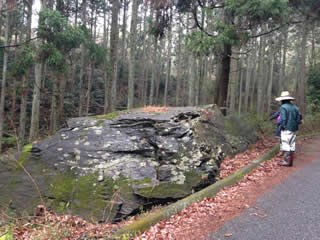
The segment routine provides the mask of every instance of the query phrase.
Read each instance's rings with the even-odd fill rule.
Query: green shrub
[[[242,120],[251,128],[256,130],[259,135],[271,135],[275,134],[276,128],[276,122],[274,121],[270,121],[268,116],[264,115],[265,116],[259,116],[255,113],[246,113],[241,116],[241,120]]]

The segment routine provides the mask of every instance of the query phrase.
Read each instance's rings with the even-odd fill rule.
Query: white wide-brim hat
[[[281,96],[274,99],[277,101],[290,100],[295,100],[295,98],[291,97],[289,91],[282,91],[281,94]]]

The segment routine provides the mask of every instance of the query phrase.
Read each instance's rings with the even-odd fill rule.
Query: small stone
[[[102,133],[102,131],[100,130],[95,130],[95,134],[97,135],[101,135]]]
[[[98,176],[98,181],[101,182],[104,180],[104,176],[102,174]]]
[[[63,151],[63,148],[58,148],[57,151],[59,151],[59,152]]]

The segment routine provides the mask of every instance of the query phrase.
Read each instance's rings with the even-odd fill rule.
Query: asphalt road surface
[[[224,224],[218,231],[209,235],[208,240],[300,240],[320,240],[320,155],[318,160],[314,161],[291,175],[285,180],[270,191],[265,193],[255,204],[246,210],[240,215]]]

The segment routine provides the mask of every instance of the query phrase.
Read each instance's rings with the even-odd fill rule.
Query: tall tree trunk
[[[64,110],[64,100],[66,88],[67,82],[67,77],[64,73],[59,80],[60,80],[59,99],[59,105],[58,122],[58,127],[62,123]],[[68,75],[70,75],[69,73]]]
[[[110,44],[110,75],[108,83],[108,88],[107,101],[108,103],[107,112],[112,112],[114,109],[114,99],[113,92],[115,91],[114,86],[115,81],[116,83],[117,73],[118,49],[119,30],[118,29],[118,18],[120,5],[119,0],[112,0],[112,21],[111,25]]]
[[[79,109],[78,113],[79,117],[83,115],[83,110],[85,98],[84,97],[85,95],[83,87],[85,74],[86,64],[86,51],[84,43],[82,43],[80,47],[81,51],[81,65],[80,72],[79,91]],[[87,0],[82,0],[82,15],[81,17],[82,23],[85,27],[87,23],[86,14],[87,16]]]
[[[182,46],[181,48],[182,42],[182,34],[183,28],[182,30],[182,25],[180,22],[178,29],[178,35],[177,52],[177,68],[176,87],[176,94],[175,104],[176,106],[180,106],[181,99],[180,94],[181,96],[182,77]]]
[[[126,41],[127,21],[127,14],[129,3],[130,2],[126,0],[122,0],[123,4],[123,8],[122,27],[121,33],[122,33],[121,54],[122,52],[121,57],[122,63],[123,65],[126,61],[127,54],[126,49]],[[133,2],[137,0],[131,0],[133,5],[135,3]],[[131,26],[132,24],[132,18],[131,20]],[[133,13],[130,14],[132,14],[131,18],[133,15]],[[133,11],[133,8],[132,9]],[[131,33],[131,30],[130,31]]]
[[[15,77],[11,80],[13,81],[12,86],[12,98],[11,115],[11,119],[12,123],[15,123],[15,115],[16,107],[17,93],[16,88],[17,90],[17,80]],[[17,45],[18,43],[18,36],[16,32],[15,36],[14,45]],[[17,52],[15,52],[15,62],[17,58]],[[14,126],[11,127],[15,127],[15,124]],[[21,42],[21,39],[20,40]]]
[[[150,46],[150,42],[148,37],[147,34],[148,25],[147,24],[147,19],[148,5],[144,5],[144,9],[143,26],[143,51],[142,55],[143,59],[142,74],[142,90],[141,88],[142,96],[142,106],[146,106],[147,104],[147,95],[148,81],[147,81],[149,73],[149,56],[148,51]]]
[[[134,89],[135,81],[136,61],[136,35],[137,27],[138,7],[138,0],[133,0],[132,5],[132,9],[131,13],[132,15],[131,20],[130,33],[129,60],[130,58],[129,66],[129,70],[128,89],[128,95],[127,108],[130,109],[134,107]]]
[[[154,45],[153,52],[152,72],[150,87],[149,104],[149,105],[153,105],[154,101],[155,82],[156,81],[157,73],[157,66],[158,58],[157,60],[158,52],[158,37],[155,36],[154,39]]]
[[[165,84],[164,95],[163,105],[166,106],[168,105],[168,90],[171,77],[171,56],[172,38],[172,23],[169,23],[168,30],[168,38],[167,55],[167,67]],[[172,15],[172,9],[170,9],[170,18]]]
[[[301,43],[301,56],[298,67],[300,75],[300,76],[297,83],[297,102],[299,107],[302,114],[305,114],[305,109],[306,111],[305,104],[305,92],[306,72],[306,64],[307,44],[307,40],[309,32],[309,29],[308,24],[304,24],[306,25],[303,27]]]
[[[89,66],[88,83],[86,97],[86,108],[85,115],[88,116],[90,107],[91,96],[92,84],[92,80],[94,73],[94,64],[91,62]]]
[[[41,40],[37,40],[36,43],[36,53],[35,74],[35,79],[33,93],[32,110],[31,123],[29,137],[29,141],[31,142],[38,138],[39,134],[40,109],[40,92],[42,84],[42,76],[43,66],[44,64],[40,56],[40,50]],[[41,3],[41,7],[40,12],[44,7],[45,9],[47,4],[46,0],[42,0]]]
[[[5,103],[6,87],[7,73],[8,53],[6,48],[3,55],[3,66],[2,77],[1,90],[0,109],[0,154],[2,149],[2,148],[4,123],[4,111]],[[4,46],[6,46],[8,45],[9,33],[9,12],[7,12],[6,15],[5,20],[5,24],[4,28],[5,33]]]
[[[250,96],[250,111],[255,111],[254,107],[254,103],[256,103],[255,99],[256,95],[255,95],[257,91],[256,92],[257,84],[257,53],[258,49],[255,49],[254,54],[253,52],[252,67],[251,72],[252,86]],[[256,41],[255,40],[256,45],[258,45]]]
[[[109,54],[107,53],[104,58],[104,67],[103,71],[104,87],[104,114],[106,114],[108,109],[108,99],[107,101],[108,95],[108,78],[107,74],[109,61]],[[107,15],[107,0],[105,0],[104,3],[104,20],[103,24],[104,28],[103,31],[104,41],[104,48],[107,49],[108,49],[109,43],[109,17],[105,16]]]
[[[238,52],[241,50],[239,48],[233,47],[232,50],[231,68],[230,71],[230,82],[229,87],[230,85],[229,91],[230,89],[229,96],[230,101],[229,112],[231,114],[235,113],[236,107],[235,109],[236,93],[236,88],[238,77],[238,60],[239,56]]]
[[[215,102],[221,109],[223,114],[225,115],[226,113],[226,105],[227,97],[229,82],[230,69],[231,57],[232,52],[231,49],[231,45],[229,44],[224,44],[223,50],[221,58],[221,70],[219,71],[219,75],[217,81],[215,97]]]
[[[257,114],[261,115],[263,112],[263,101],[264,80],[263,82],[264,76],[264,64],[265,46],[265,37],[261,37],[260,42],[259,53],[258,68],[257,87],[257,101],[256,110]],[[263,32],[264,30],[266,28],[263,28]]]
[[[228,90],[229,83],[230,67],[232,51],[232,46],[228,43],[224,43],[223,46],[223,50],[221,54],[221,71],[219,71],[220,74],[217,80],[217,84],[215,97],[216,97],[215,101],[218,106],[222,109],[222,112],[225,116],[226,112],[226,105]],[[227,10],[225,10],[224,14],[223,23],[227,25],[232,24],[233,20],[233,17],[231,13]]]
[[[26,107],[28,92],[28,84],[27,79],[25,75],[23,75],[22,78],[22,86],[21,99],[20,110],[19,129],[18,148],[18,152],[21,153],[22,149],[23,149],[25,133],[26,119]]]
[[[286,59],[288,44],[288,27],[287,27],[283,30],[282,35],[283,39],[283,43],[282,58],[281,56],[282,63],[280,67],[280,71],[279,86],[278,97],[280,94],[280,92],[284,90],[284,85],[286,73]]]
[[[251,73],[250,75],[251,71],[252,64],[251,62],[252,58],[251,54],[250,56],[247,56],[246,61],[246,73],[245,84],[245,88],[244,105],[244,111],[247,112],[248,112],[248,103],[250,90],[251,78],[250,79]]]
[[[59,90],[59,77],[57,77],[52,71],[51,75],[52,81],[52,95],[51,106],[50,125],[50,133],[53,134],[57,131],[58,127],[58,108]]]
[[[195,81],[197,78],[197,60],[195,56],[190,57],[190,58],[188,56],[187,61],[189,61],[190,59],[191,57],[191,66],[189,69],[188,76],[189,79],[188,84],[188,105],[190,106],[194,106],[195,104]]]
[[[270,51],[269,55],[270,61],[270,71],[267,92],[267,111],[269,117],[271,109],[272,93],[273,82],[274,70],[274,52],[275,54],[274,46],[270,46]]]
[[[18,148],[18,153],[20,154],[23,148],[25,135],[26,125],[26,115],[27,111],[26,110],[28,93],[29,89],[28,88],[28,76],[30,75],[29,71],[24,75],[22,77],[22,88],[21,97],[20,110],[19,127]],[[32,1],[30,0],[30,1],[26,2],[28,10],[27,17],[27,28],[26,39],[28,42],[31,38],[31,34],[32,16]]]
[[[239,99],[238,103],[239,101],[238,108],[238,114],[240,117],[242,110],[243,94],[243,84],[244,74],[245,72],[243,66],[243,58],[240,58],[239,63],[239,72],[240,70],[239,75],[240,80],[239,83],[240,81],[239,88]]]

